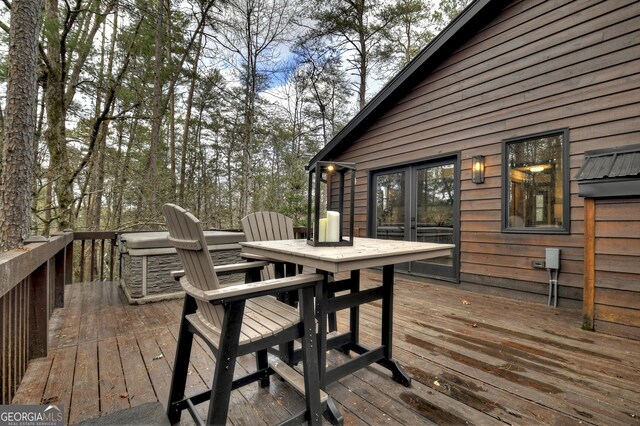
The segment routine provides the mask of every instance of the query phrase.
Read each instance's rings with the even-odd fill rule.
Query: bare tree
[[[297,19],[300,15],[301,5],[295,0],[231,0],[224,4],[223,12],[213,24],[218,30],[215,36],[217,41],[229,53],[228,60],[235,68],[243,87],[242,124],[240,128],[242,156],[242,184],[240,196],[240,218],[251,210],[250,196],[252,187],[252,164],[254,156],[254,136],[256,120],[257,94],[268,86],[273,75],[277,73],[276,67],[278,63],[278,48],[290,39]]]

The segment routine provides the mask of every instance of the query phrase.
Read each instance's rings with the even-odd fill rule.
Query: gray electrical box
[[[545,265],[547,269],[551,269],[560,270],[560,249],[556,248],[546,248]]]

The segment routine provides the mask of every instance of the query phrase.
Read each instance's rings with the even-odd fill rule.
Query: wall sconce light
[[[485,157],[481,155],[476,155],[478,156],[473,156],[472,161],[472,182],[477,184],[484,183],[485,177]]]

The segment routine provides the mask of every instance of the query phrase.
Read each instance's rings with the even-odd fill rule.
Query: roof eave
[[[627,177],[623,178],[611,178],[597,179],[578,181],[579,196],[587,198],[607,198],[630,197],[635,197],[640,196],[640,183],[638,177]]]

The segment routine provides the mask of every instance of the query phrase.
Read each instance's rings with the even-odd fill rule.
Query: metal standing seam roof
[[[632,145],[634,146],[618,147],[609,149],[585,152],[585,160],[576,177],[578,181],[597,179],[632,177],[640,177],[640,145]]]
[[[585,152],[585,159],[583,164],[576,176],[578,182],[579,196],[583,197],[592,198],[635,197],[640,196],[640,144]]]

